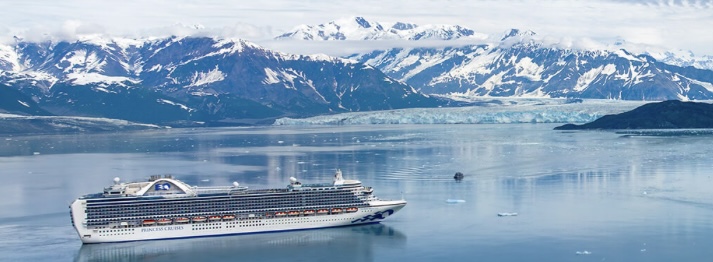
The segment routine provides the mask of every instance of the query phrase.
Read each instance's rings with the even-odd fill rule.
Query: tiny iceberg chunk
[[[579,255],[589,255],[592,253],[589,251],[585,250],[583,251],[576,251],[576,254]]]
[[[504,212],[496,214],[501,217],[510,216],[516,216],[519,214],[517,213],[513,213]]]
[[[464,203],[467,201],[460,199],[447,199],[446,202],[449,203]]]

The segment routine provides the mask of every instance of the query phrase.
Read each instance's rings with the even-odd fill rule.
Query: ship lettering
[[[170,227],[166,227],[148,228],[143,228],[142,227],[141,232],[153,232],[164,231],[183,230],[184,227],[182,226],[168,226]]]

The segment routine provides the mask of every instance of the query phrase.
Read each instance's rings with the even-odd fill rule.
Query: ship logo
[[[158,191],[161,190],[170,190],[170,186],[171,187],[169,183],[157,184],[159,183],[155,184],[155,186],[154,190]]]
[[[357,219],[350,222],[353,223],[372,221],[382,219],[384,219],[389,216],[393,214],[395,212],[391,209],[383,211],[377,212],[372,215],[368,215],[359,219]]]

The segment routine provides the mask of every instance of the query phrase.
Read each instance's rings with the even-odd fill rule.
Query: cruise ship
[[[70,206],[71,221],[83,243],[99,243],[213,236],[345,226],[359,224],[378,223],[407,205],[405,200],[382,200],[373,195],[373,188],[363,186],[359,180],[345,180],[338,169],[332,183],[316,184],[303,184],[292,176],[286,188],[268,189],[249,189],[234,182],[232,186],[212,187],[201,187],[191,186],[169,175],[161,176],[151,176],[148,181],[123,183],[118,178],[114,178],[114,184],[104,189],[103,193],[89,194],[74,200]]]

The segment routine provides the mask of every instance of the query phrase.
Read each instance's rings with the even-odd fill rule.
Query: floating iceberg
[[[460,199],[447,199],[446,202],[449,203],[464,203],[467,201]]]

